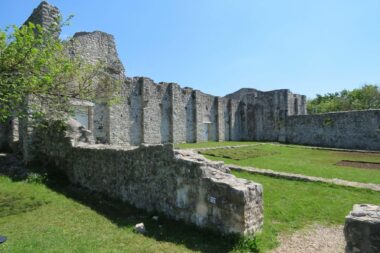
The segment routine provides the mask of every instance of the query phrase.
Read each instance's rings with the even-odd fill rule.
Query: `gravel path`
[[[301,230],[289,235],[280,236],[280,246],[273,250],[269,253],[344,253],[345,242],[343,232],[343,225],[329,227],[318,225],[314,225],[314,226]]]

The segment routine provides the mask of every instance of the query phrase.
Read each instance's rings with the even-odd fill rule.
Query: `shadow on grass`
[[[43,166],[35,164],[26,168],[17,157],[11,154],[1,154],[0,161],[0,175],[4,175],[10,178],[14,181],[24,180],[29,181],[31,175],[35,176],[38,172],[41,176],[41,180],[48,187],[54,191],[58,192],[73,200],[89,207],[101,215],[105,217],[121,228],[133,228],[135,224],[143,222],[147,232],[143,235],[159,241],[170,242],[176,244],[183,245],[189,249],[202,252],[221,252],[230,252],[238,242],[240,238],[236,236],[223,236],[212,231],[198,228],[194,225],[172,220],[159,213],[149,213],[143,210],[138,209],[126,203],[116,199],[112,199],[102,194],[91,192],[83,188],[70,184],[65,175],[52,168],[47,169]],[[2,198],[11,207],[0,214],[0,216],[12,215],[8,212],[15,212],[15,206],[26,208],[16,208],[18,211],[29,211],[40,206],[39,202],[35,205],[30,205],[29,201],[25,201],[17,198],[23,196],[14,196],[14,198]],[[151,218],[155,215],[159,216],[158,222]],[[0,194],[0,204],[2,203]]]
[[[56,169],[54,174],[50,168],[48,175],[44,181],[44,184],[51,189],[64,195],[73,200],[89,207],[121,228],[128,228],[132,229],[137,223],[143,222],[147,231],[144,236],[152,238],[158,241],[170,242],[175,244],[182,245],[191,250],[203,252],[216,252],[221,253],[226,252],[230,252],[238,242],[240,238],[237,236],[223,236],[212,231],[198,228],[194,225],[170,219],[159,213],[149,213],[143,210],[139,209],[119,200],[111,198],[102,194],[92,192],[78,186],[72,185],[64,175],[56,171]],[[158,215],[159,219],[157,221],[151,218]],[[39,171],[34,169],[34,172]]]
[[[14,181],[18,181],[25,180],[27,177],[27,169],[17,155],[9,153],[6,153],[0,152],[0,175],[6,176],[10,178]]]
[[[101,215],[105,217],[121,228],[133,228],[135,224],[143,222],[147,232],[143,235],[152,238],[158,241],[163,241],[186,246],[189,249],[202,252],[221,252],[230,252],[238,242],[239,238],[235,236],[222,236],[212,231],[197,228],[193,225],[178,221],[171,220],[160,214],[156,213],[151,213],[135,208],[128,204],[115,199],[112,199],[101,194],[91,192],[87,190],[70,184],[62,175],[57,174],[49,177],[45,183],[49,188],[66,196],[80,203],[89,207]],[[151,218],[155,215],[159,216],[158,222]]]
[[[12,215],[16,215],[18,214],[27,212],[32,211],[44,205],[50,203],[40,200],[35,200],[35,199],[17,194],[6,194],[0,193],[0,218]]]

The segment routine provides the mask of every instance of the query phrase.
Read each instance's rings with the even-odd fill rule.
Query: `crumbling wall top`
[[[36,24],[40,24],[43,28],[50,29],[55,29],[56,35],[58,37],[60,33],[59,21],[61,16],[60,12],[58,8],[52,5],[51,5],[45,1],[42,1],[33,11],[29,18],[26,20],[24,24],[26,24],[30,22]]]
[[[99,62],[99,61],[103,61],[107,66],[108,71],[113,74],[124,76],[125,69],[118,56],[114,36],[110,34],[100,31],[95,31],[93,32],[79,32],[75,33],[72,39],[67,43],[69,43],[67,47],[70,55],[73,56],[79,56],[86,60],[89,63],[95,64]]]

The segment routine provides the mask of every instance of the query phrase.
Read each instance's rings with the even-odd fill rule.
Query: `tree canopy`
[[[339,92],[333,93],[328,93],[324,95],[319,95],[314,99],[309,100],[307,104],[307,109],[309,114],[322,113],[338,111],[362,110],[369,109],[380,109],[380,88],[376,85],[367,84],[359,88],[351,90],[343,90]]]
[[[60,119],[68,115],[71,109],[70,100],[74,99],[93,100],[99,93],[100,87],[94,87],[94,79],[99,78],[109,79],[101,63],[97,65],[90,65],[85,63],[81,58],[69,56],[62,41],[54,33],[55,29],[46,29],[39,25],[29,23],[20,27],[12,26],[0,31],[0,122],[4,121],[10,117],[42,117],[54,119]],[[114,81],[112,85],[107,86],[108,91],[107,96],[117,89],[117,85]],[[111,80],[106,80],[103,85],[109,84]],[[59,22],[59,27],[66,24]]]

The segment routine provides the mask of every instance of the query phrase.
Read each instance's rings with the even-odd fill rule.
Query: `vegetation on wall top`
[[[6,120],[10,117],[27,117],[57,120],[67,116],[72,108],[70,103],[71,99],[92,100],[99,95],[100,87],[95,87],[93,80],[97,80],[109,90],[113,89],[112,85],[117,85],[108,74],[102,63],[93,65],[87,64],[79,57],[69,56],[63,42],[57,37],[57,31],[64,25],[68,25],[67,21],[63,22],[57,20],[58,28],[52,29],[47,29],[38,24],[29,23],[20,27],[12,26],[0,31],[0,122]],[[112,93],[106,92],[107,96]]]
[[[380,88],[376,85],[367,84],[360,88],[354,89],[351,91],[347,90],[343,90],[339,92],[333,93],[328,93],[324,95],[319,95],[314,99],[309,100],[307,104],[307,109],[309,114],[322,113],[338,111],[364,110],[367,109],[380,109]]]

